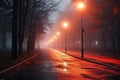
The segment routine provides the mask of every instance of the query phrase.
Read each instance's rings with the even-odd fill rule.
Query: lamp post
[[[65,53],[67,53],[67,38],[65,34]]]
[[[58,38],[57,45],[58,50],[59,48],[59,40]],[[57,32],[56,35],[59,36],[60,36],[60,32]]]
[[[53,39],[56,39],[57,38],[56,34],[54,37],[53,35]],[[57,44],[55,40],[55,48],[57,48]]]
[[[83,21],[83,14],[81,12],[81,57],[83,60],[84,56],[84,34]],[[86,5],[82,2],[79,2],[77,5],[77,7],[81,10],[83,10],[85,6]]]
[[[81,14],[81,56],[83,60],[84,56],[84,39],[83,41],[84,37],[84,33],[83,22],[83,16]]]
[[[67,37],[65,33],[65,54],[67,51]],[[68,23],[66,22],[63,23],[63,28],[67,28],[68,27]]]

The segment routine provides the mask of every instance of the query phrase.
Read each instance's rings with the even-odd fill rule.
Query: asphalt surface
[[[41,51],[38,56],[25,63],[21,66],[13,73],[10,74],[10,75],[3,78],[0,80],[120,80],[120,75],[119,71],[113,71],[111,68],[96,64],[82,60],[75,58],[59,51],[51,49],[45,49]]]

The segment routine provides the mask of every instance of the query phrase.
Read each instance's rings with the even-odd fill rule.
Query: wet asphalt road
[[[3,78],[3,80],[120,80],[120,72],[118,71],[114,71],[107,67],[92,63],[88,62],[78,59],[75,58],[60,52],[56,50],[50,49],[45,49],[41,51],[37,57],[27,62],[22,66],[12,75],[6,78]]]

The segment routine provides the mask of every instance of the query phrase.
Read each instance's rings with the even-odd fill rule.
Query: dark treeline
[[[51,13],[52,12],[56,10],[56,6],[59,5],[52,0],[1,0],[0,3],[0,9],[2,12],[0,12],[0,15],[3,11],[3,16],[2,14],[1,16],[4,20],[6,16],[8,20],[4,21],[2,20],[1,21],[3,21],[3,23],[1,22],[2,26],[0,28],[5,28],[6,30],[1,29],[3,37],[0,39],[5,39],[1,41],[7,41],[7,38],[5,32],[7,32],[9,31],[12,36],[12,48],[11,46],[12,52],[12,58],[15,59],[19,56],[22,55],[23,50],[27,50],[27,52],[33,51],[34,50],[37,37],[42,35],[42,34],[46,32],[44,31],[48,28],[46,27],[51,27],[50,23],[49,22],[49,17]],[[4,48],[5,50],[6,42],[1,42],[3,43],[2,48]],[[7,22],[7,21],[10,23],[8,25]],[[6,25],[7,26],[4,26],[2,25]]]
[[[12,29],[11,30],[12,24],[11,26],[12,21],[12,17],[10,16],[12,11],[12,2],[8,1],[5,2],[4,0],[0,0],[0,48],[3,50],[11,48],[10,47],[9,41],[10,42],[11,42],[10,38],[11,34],[10,33]],[[6,42],[6,38],[10,40],[8,40]]]
[[[61,33],[66,33],[67,35],[67,47],[70,49],[80,49],[81,45],[81,20],[81,13],[83,16],[83,26],[85,31],[84,32],[84,46],[86,50],[96,50],[115,51],[120,52],[120,1],[118,0],[86,0],[85,5],[86,3],[86,5],[85,9],[80,11],[81,10],[76,9],[75,2],[76,4],[77,0],[72,0],[72,5],[69,5],[67,9],[64,13],[64,19],[62,14],[58,22],[58,23],[62,24],[60,23],[64,20],[68,20],[69,25],[70,24],[68,29]],[[64,48],[65,45],[63,44],[64,42],[64,37],[61,37],[59,41],[59,47]],[[57,44],[58,44],[57,40],[56,43]],[[55,46],[54,44],[53,46]]]

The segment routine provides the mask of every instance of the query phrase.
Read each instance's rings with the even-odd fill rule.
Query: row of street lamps
[[[83,60],[84,56],[84,39],[83,41],[84,37],[84,33],[83,22],[83,16],[81,12],[81,57]],[[83,10],[85,8],[85,4],[82,2],[78,2],[77,4],[77,8],[81,10]],[[65,53],[67,53],[67,37],[65,33],[65,44],[64,42],[65,46]],[[69,25],[68,22],[63,22],[62,26],[64,27],[62,28],[66,28],[64,29],[68,28]],[[53,39],[54,39],[58,38],[56,37],[60,35],[60,32],[57,32],[55,36],[53,37],[54,38],[49,41],[49,43],[53,41]]]

